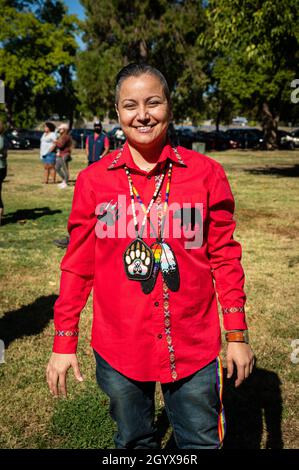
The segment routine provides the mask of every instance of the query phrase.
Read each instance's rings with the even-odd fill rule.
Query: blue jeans
[[[165,403],[165,407],[173,432],[176,443],[179,449],[211,449],[220,448],[224,435],[220,438],[218,428],[220,417],[224,417],[218,384],[217,373],[219,369],[218,358],[202,369],[190,376],[173,383],[161,384]],[[155,410],[155,382],[139,382],[128,378],[111,367],[95,350],[96,364],[96,374],[98,385],[110,399],[110,415],[117,425],[118,429],[114,439],[116,448],[121,449],[127,448],[134,449],[158,449],[158,444],[156,438],[156,429],[154,420]]]

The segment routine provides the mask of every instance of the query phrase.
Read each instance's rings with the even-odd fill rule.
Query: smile
[[[141,133],[147,133],[151,132],[151,131],[155,125],[149,125],[147,126],[141,126],[135,127],[136,130]]]

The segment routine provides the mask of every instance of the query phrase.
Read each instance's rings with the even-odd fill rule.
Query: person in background
[[[55,167],[56,159],[56,155],[55,151],[56,145],[55,143],[56,139],[55,129],[56,129],[55,125],[51,122],[46,122],[44,126],[44,132],[41,138],[40,149],[40,158],[44,166],[44,184],[48,184],[50,175],[52,172],[53,182],[54,184],[56,181],[56,171]]]
[[[121,147],[124,143],[126,139],[124,134],[121,128],[118,128],[115,133],[115,148],[117,148]]]
[[[102,126],[101,122],[94,122],[94,134],[87,137],[86,142],[86,155],[88,159],[88,166],[98,161],[102,158],[109,153],[109,140],[107,136],[102,132]],[[53,243],[60,248],[67,248],[69,241],[69,236],[62,238],[53,240]]]
[[[1,120],[0,122],[0,226],[2,223],[2,218],[4,214],[4,207],[2,199],[2,184],[7,174],[7,145],[4,134],[4,126]]]
[[[58,185],[60,189],[64,189],[68,186],[69,178],[68,162],[71,158],[72,145],[72,141],[71,137],[68,132],[69,132],[69,128],[67,124],[61,124],[58,128],[59,138],[55,141],[58,151],[56,157],[56,170],[59,175],[62,179],[62,182]]]
[[[101,122],[94,122],[94,134],[87,137],[86,142],[86,154],[88,161],[88,166],[98,161],[102,158],[109,153],[109,140],[107,136],[102,131],[102,126]]]

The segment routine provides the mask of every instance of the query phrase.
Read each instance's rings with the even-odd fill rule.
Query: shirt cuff
[[[62,330],[55,330],[54,340],[53,345],[53,352],[63,354],[71,354],[76,353],[77,349],[78,339],[79,330],[68,330],[70,331]]]
[[[235,330],[247,330],[248,328],[245,318],[245,313],[244,306],[240,307],[224,307],[222,308],[223,316],[223,324],[224,328],[226,331]]]

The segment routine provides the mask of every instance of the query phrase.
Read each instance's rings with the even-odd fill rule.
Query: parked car
[[[8,146],[9,149],[29,149],[30,147],[30,140],[23,137],[19,133],[17,129],[9,129],[4,133]]]
[[[291,133],[292,138],[293,136],[294,141],[294,145],[297,147],[299,147],[299,129],[296,130],[292,132]]]
[[[79,128],[73,128],[70,132],[74,145],[74,147],[79,148],[84,148],[86,143],[86,140],[88,135],[92,135],[95,131],[93,129]]]
[[[217,150],[219,151],[226,150],[230,148],[236,148],[238,147],[238,143],[230,137],[223,131],[212,131],[205,133],[205,138],[206,146],[207,150]]]
[[[18,131],[18,135],[23,138],[29,140],[30,144],[30,148],[39,148],[40,146],[40,140],[43,134],[43,131],[34,130],[20,129]]]
[[[263,133],[261,130],[254,128],[235,128],[233,129],[228,129],[225,133],[231,140],[237,142],[238,148],[247,149],[245,148],[256,149],[262,149],[264,146],[264,142]]]
[[[243,126],[247,125],[248,123],[248,122],[247,118],[238,116],[234,118],[233,117],[232,122],[235,124],[239,124]]]
[[[282,130],[278,130],[277,133],[277,139],[278,147],[281,149],[293,150],[296,146],[295,140],[296,140],[294,136],[292,136],[289,132]],[[299,145],[299,133],[298,135],[298,147]]]
[[[176,145],[179,145],[189,149],[192,149],[192,143],[195,142],[200,142],[200,132],[202,132],[203,131],[198,131],[196,128],[187,126],[175,126]]]

